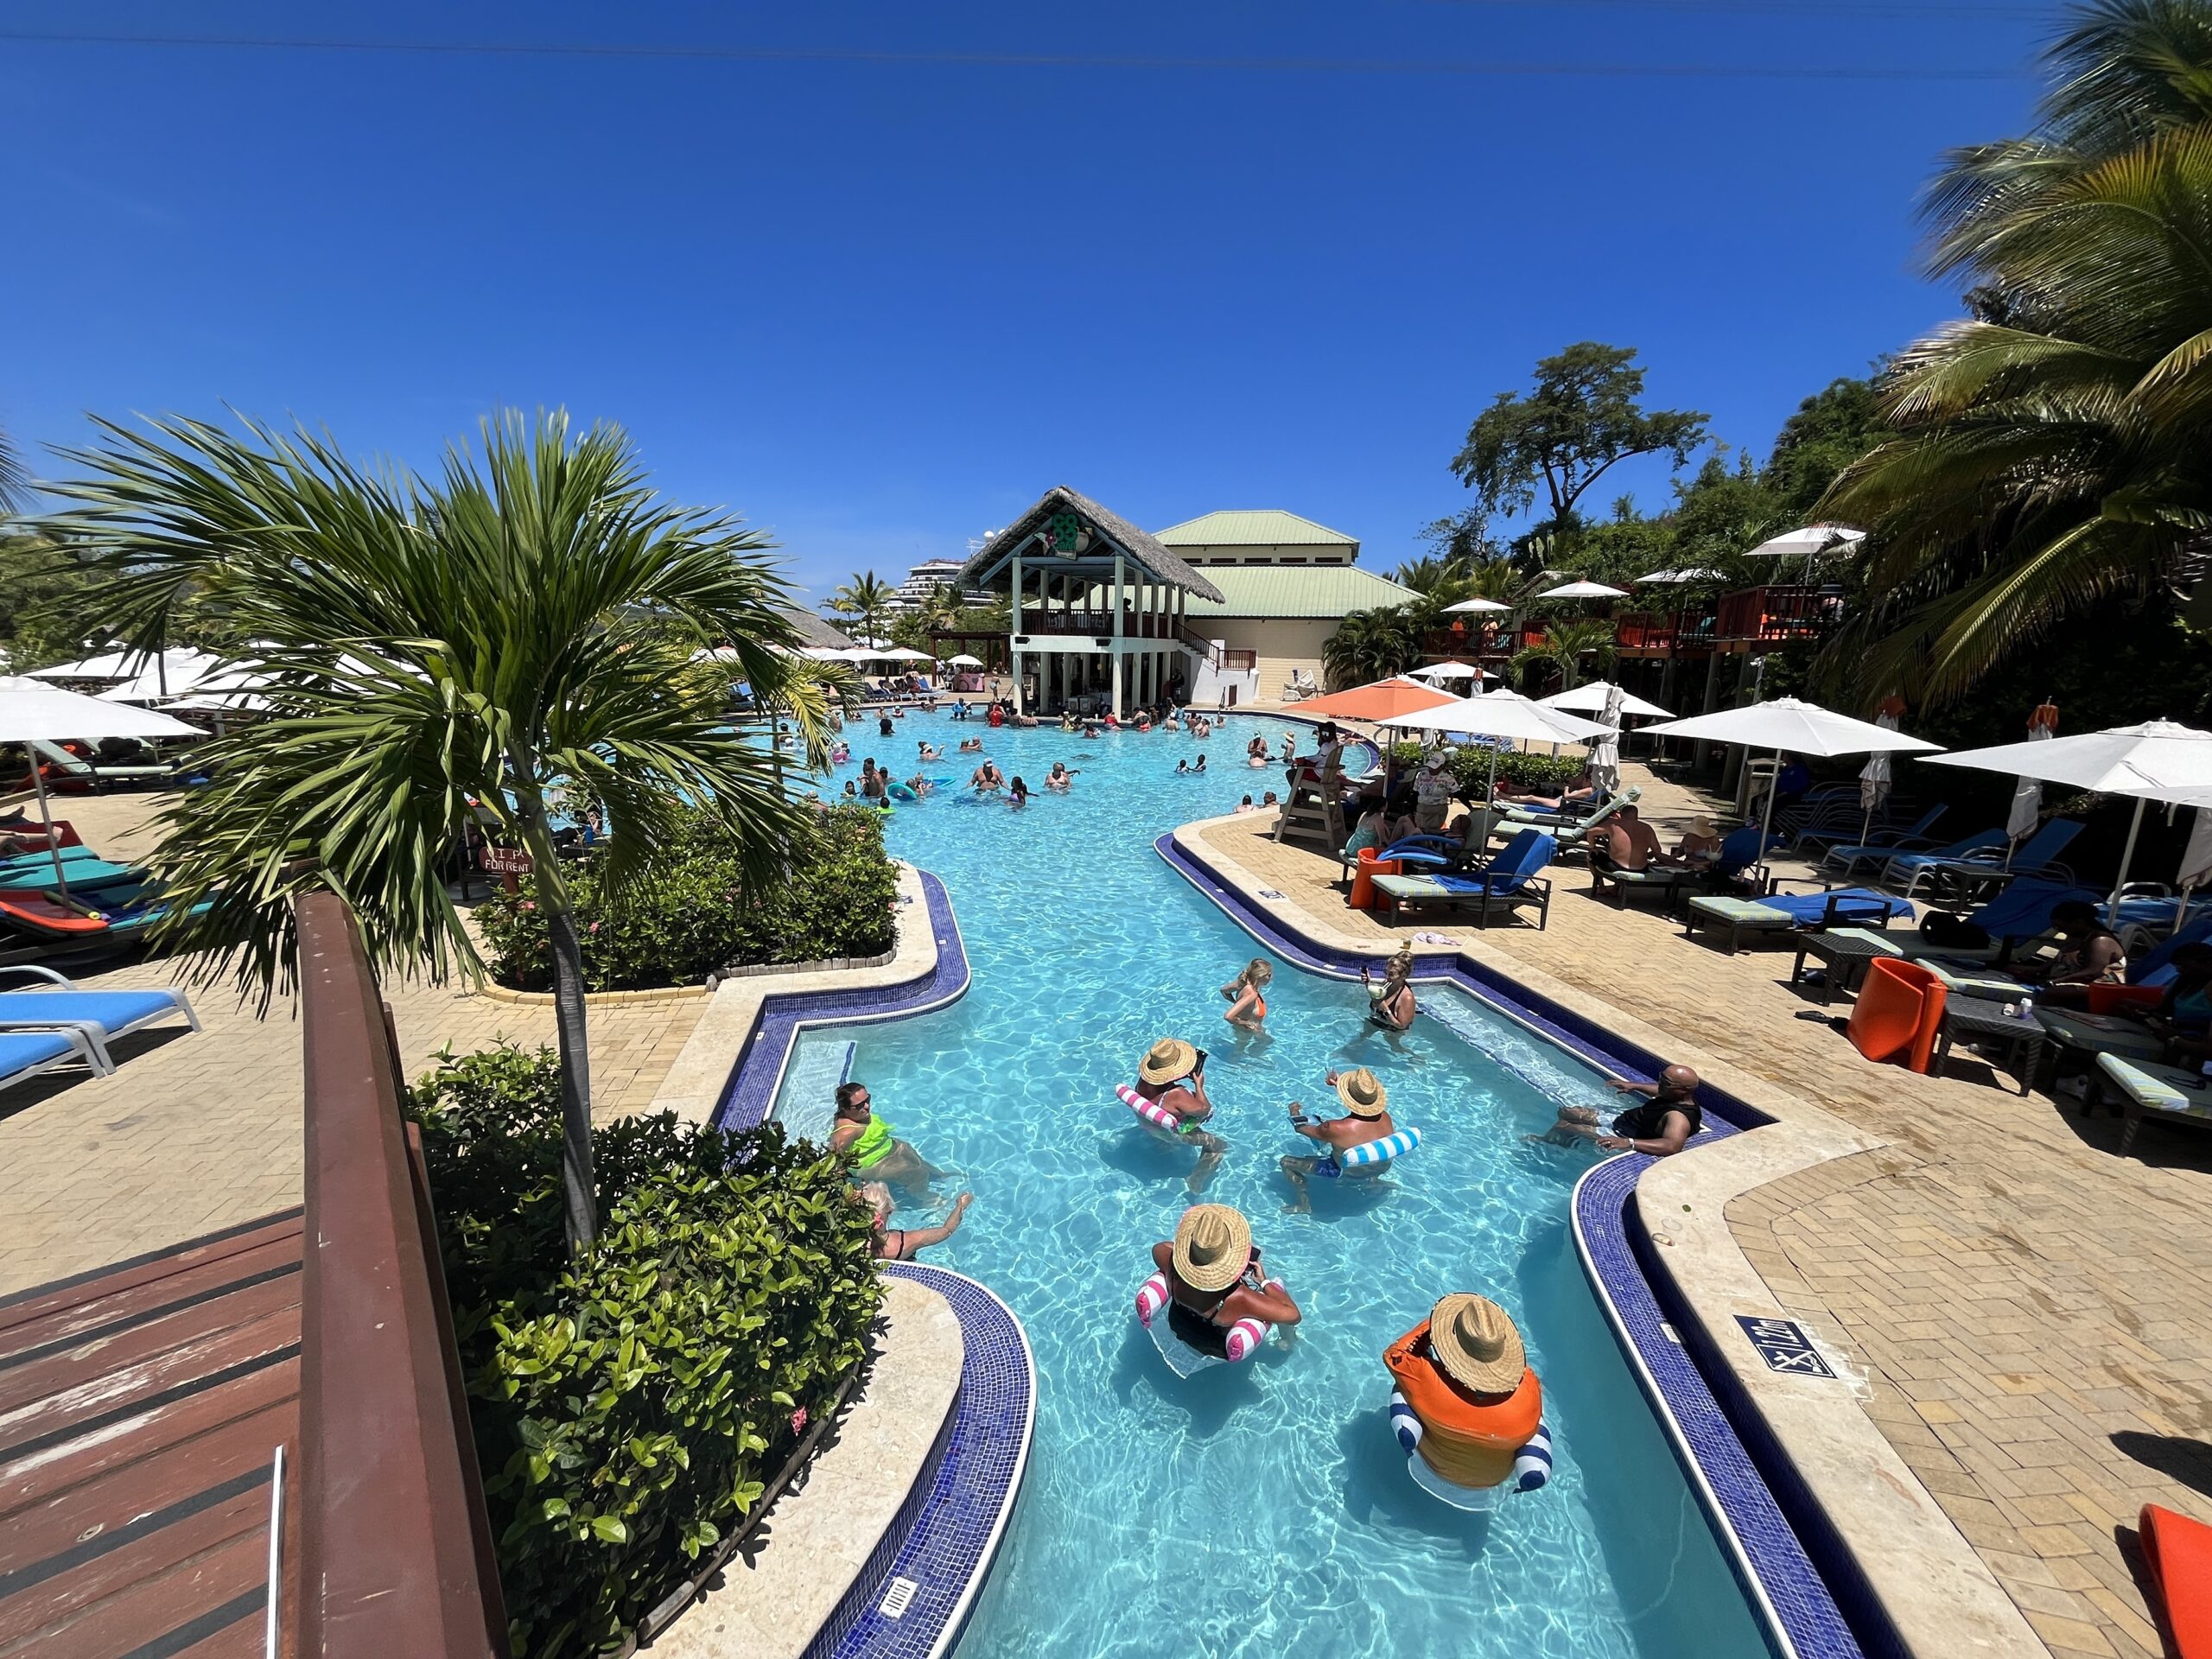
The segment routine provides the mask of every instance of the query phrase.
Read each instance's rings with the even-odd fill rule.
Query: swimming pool
[[[1591,1071],[1456,991],[1424,989],[1427,1017],[1402,1041],[1368,1034],[1358,988],[1278,964],[1265,1040],[1236,1037],[1216,989],[1256,947],[1152,851],[1154,835],[1280,785],[1280,771],[1247,771],[1241,751],[1257,721],[1235,720],[1203,745],[1179,734],[1075,736],[910,715],[890,740],[861,735],[827,794],[873,754],[908,777],[922,736],[949,750],[924,772],[963,781],[976,762],[949,753],[961,736],[981,735],[1001,767],[1041,790],[1021,813],[954,789],[890,818],[892,849],[939,875],[951,896],[975,978],[962,1001],[911,1020],[806,1033],[800,1053],[855,1042],[858,1075],[902,1135],[977,1192],[963,1231],[929,1257],[988,1283],[1027,1325],[1039,1381],[1036,1435],[1022,1500],[990,1584],[958,1651],[966,1659],[1020,1654],[1753,1656],[1769,1649],[1599,1311],[1575,1259],[1567,1208],[1586,1159],[1521,1143],[1566,1100],[1609,1099]],[[1217,1128],[1231,1150],[1207,1196],[1238,1205],[1306,1313],[1293,1347],[1177,1381],[1129,1314],[1152,1242],[1172,1233],[1192,1155],[1146,1140],[1110,1094],[1154,1038],[1173,1033],[1208,1049]],[[1413,1488],[1386,1422],[1382,1350],[1449,1289],[1482,1290],[1515,1314],[1542,1383],[1557,1456],[1552,1484],[1485,1516],[1459,1515]],[[1427,1136],[1382,1191],[1319,1190],[1312,1217],[1285,1216],[1286,1100],[1325,1101],[1325,1069],[1369,1064],[1390,1089],[1393,1114]],[[1054,759],[1081,771],[1071,796],[1040,792]],[[1173,769],[1204,749],[1215,772],[1187,779]]]

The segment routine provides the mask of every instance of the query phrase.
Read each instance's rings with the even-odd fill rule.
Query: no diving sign
[[[1800,1326],[1790,1319],[1738,1315],[1736,1319],[1771,1371],[1833,1379],[1835,1375]]]

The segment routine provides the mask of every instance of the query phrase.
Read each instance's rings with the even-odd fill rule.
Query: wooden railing
[[[303,1261],[299,1601],[283,1619],[289,1650],[306,1659],[493,1659],[507,1652],[506,1625],[418,1143],[399,1114],[400,1070],[394,1036],[352,913],[334,894],[302,896],[296,907],[304,1059],[306,1249]]]
[[[1014,635],[1080,636],[1109,637],[1115,632],[1114,615],[1109,610],[1049,610],[1025,608]],[[1178,635],[1175,618],[1161,613],[1139,613],[1130,610],[1123,613],[1122,636],[1128,639],[1173,639]]]
[[[1807,584],[1777,584],[1734,592],[1720,598],[1713,636],[1722,641],[1777,641],[1818,636],[1841,619],[1842,594],[1840,587],[1817,587]]]

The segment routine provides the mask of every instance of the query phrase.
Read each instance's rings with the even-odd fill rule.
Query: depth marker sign
[[[1738,1315],[1736,1319],[1771,1371],[1833,1379],[1835,1375],[1796,1322],[1784,1319]]]

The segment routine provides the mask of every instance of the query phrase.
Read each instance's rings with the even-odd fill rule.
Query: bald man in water
[[[1643,1094],[1649,1098],[1609,1116],[1584,1106],[1562,1106],[1554,1124],[1546,1134],[1524,1136],[1527,1141],[1570,1146],[1585,1139],[1608,1151],[1631,1151],[1657,1158],[1678,1154],[1702,1127],[1701,1108],[1694,1096],[1701,1084],[1697,1073],[1687,1065],[1674,1064],[1664,1067],[1657,1083],[1609,1082],[1615,1092]]]

